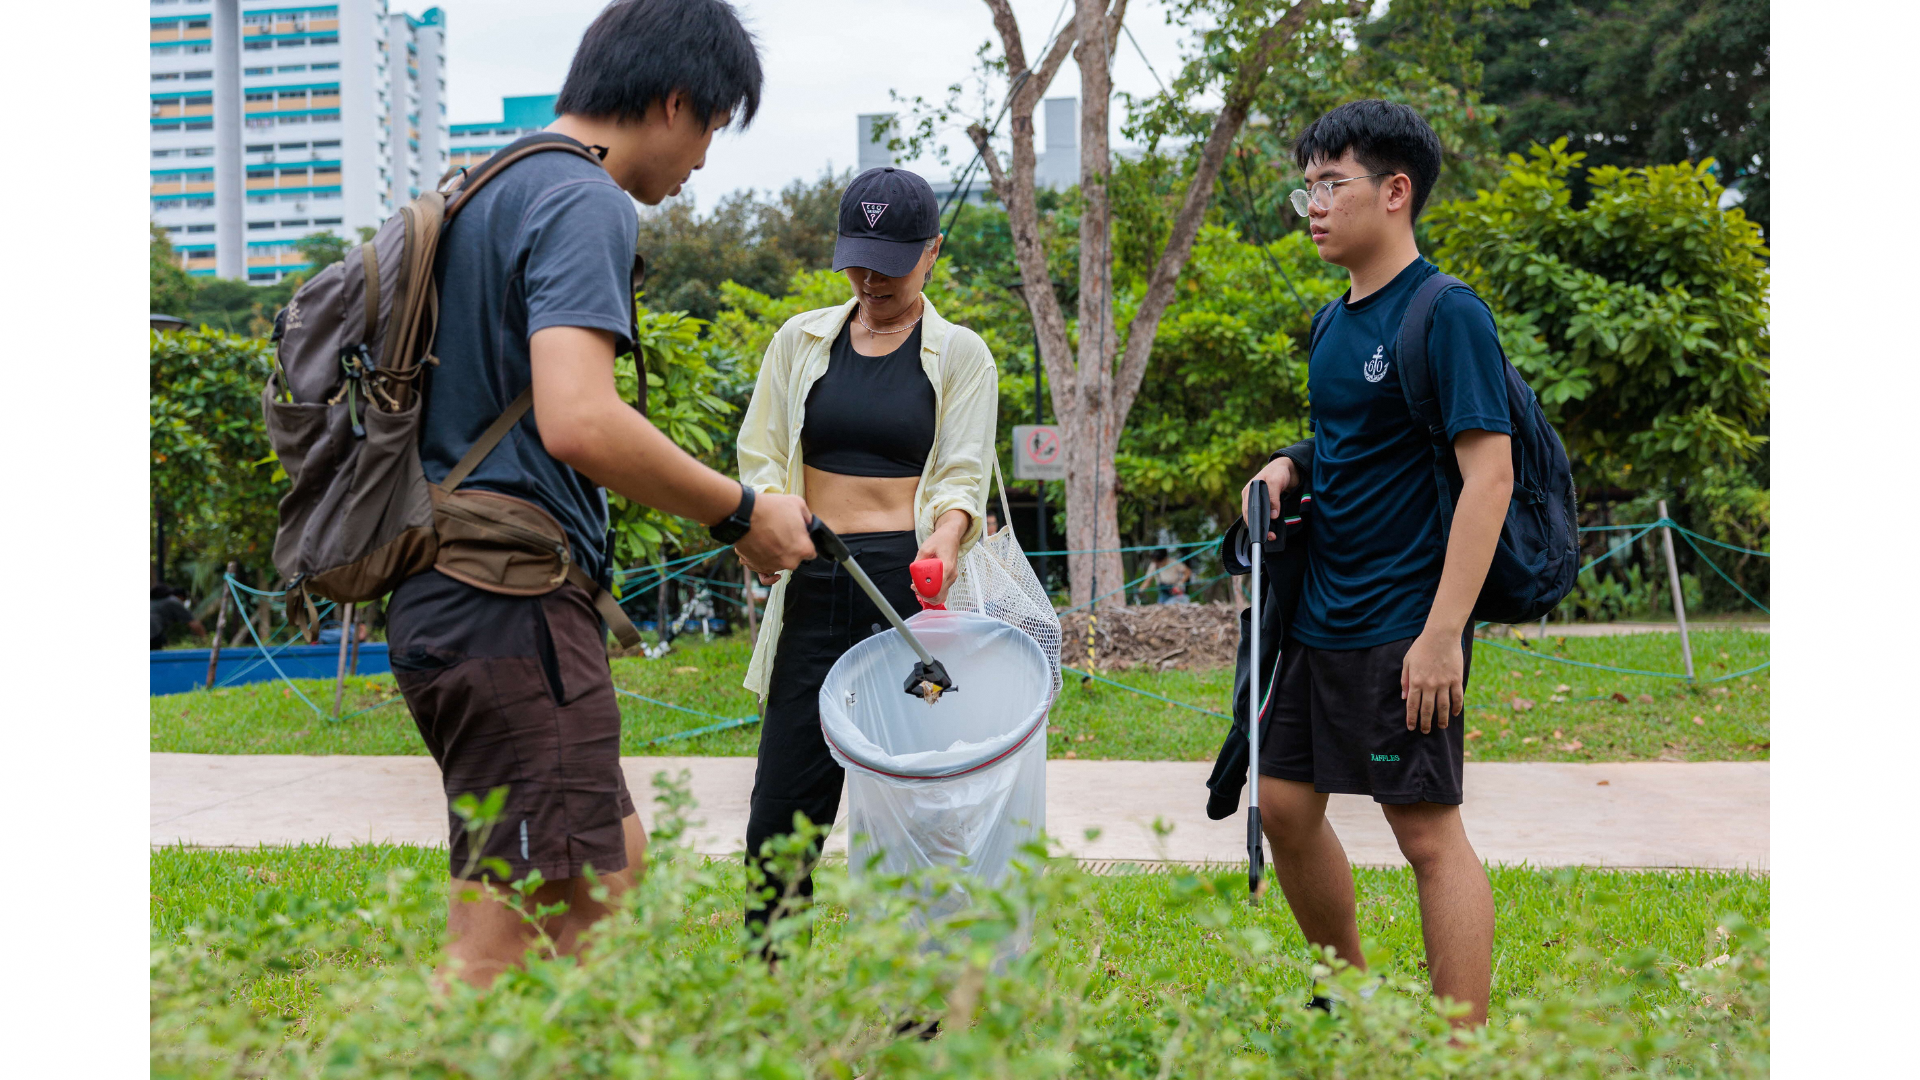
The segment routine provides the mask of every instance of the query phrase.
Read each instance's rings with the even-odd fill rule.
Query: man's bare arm
[[[1407,726],[1428,732],[1436,719],[1442,728],[1464,708],[1464,659],[1460,643],[1491,562],[1508,509],[1513,479],[1509,435],[1476,430],[1463,432],[1455,439],[1454,449],[1464,485],[1455,508],[1440,582],[1425,628],[1410,649],[1403,664],[1402,685],[1407,704]]]
[[[603,486],[631,500],[710,526],[732,514],[741,499],[740,484],[695,460],[619,396],[614,377],[615,337],[606,331],[574,327],[548,327],[531,337],[534,413],[546,452]],[[762,494],[755,501],[752,530],[735,545],[744,562],[758,570],[789,569],[815,554],[806,530],[811,519],[803,500],[794,496]]]

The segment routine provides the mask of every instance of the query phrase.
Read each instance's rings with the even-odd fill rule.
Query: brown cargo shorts
[[[497,858],[511,868],[512,881],[537,868],[548,881],[578,877],[590,866],[599,873],[625,870],[627,863],[622,820],[635,811],[619,762],[620,714],[605,651],[605,630],[588,594],[571,584],[539,598],[492,594],[430,571],[406,580],[393,594],[388,613],[390,663],[421,736],[441,770],[448,809],[451,875],[457,878],[498,879],[478,861]],[[463,793],[482,801],[498,786],[508,788],[503,814],[476,845],[451,805]]]

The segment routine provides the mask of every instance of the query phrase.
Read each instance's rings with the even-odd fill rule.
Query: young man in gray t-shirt
[[[609,561],[605,486],[629,499],[712,526],[751,569],[772,573],[814,556],[806,504],[794,496],[760,495],[695,461],[617,395],[614,358],[633,348],[636,217],[631,198],[657,205],[700,167],[715,130],[750,119],[758,103],[762,72],[754,45],[731,8],[718,0],[620,0],[596,17],[576,53],[548,132],[573,138],[602,162],[560,151],[531,155],[490,180],[447,230],[439,255],[440,312],[420,448],[426,478],[436,483],[529,384],[534,406],[462,485],[522,499],[551,515],[565,532],[574,562],[598,579]],[[630,886],[645,853],[645,834],[618,764],[620,716],[605,655],[603,626],[587,592],[571,584],[539,597],[501,596],[429,570],[400,584],[389,603],[389,658],[423,739],[439,764],[448,801],[507,788],[504,808],[484,833],[471,836],[450,809],[451,889],[447,954],[453,973],[482,986],[523,957],[535,931],[501,899],[503,885],[537,872],[545,880],[531,902],[567,905],[542,928],[565,953],[610,907],[589,895],[587,869],[616,896]]]

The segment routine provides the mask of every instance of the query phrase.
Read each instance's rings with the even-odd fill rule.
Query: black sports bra
[[[828,368],[809,390],[801,439],[804,463],[819,470],[845,475],[883,477],[921,477],[935,441],[936,404],[934,390],[921,364],[921,327],[917,324],[894,351],[883,356],[862,356],[851,347],[850,320],[831,345]]]

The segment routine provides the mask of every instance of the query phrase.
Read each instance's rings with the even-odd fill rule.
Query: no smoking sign
[[[1040,480],[1057,480],[1066,478],[1066,459],[1060,428],[1055,425],[1016,425],[1013,429],[1013,442],[1014,474],[1017,479]]]

